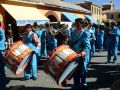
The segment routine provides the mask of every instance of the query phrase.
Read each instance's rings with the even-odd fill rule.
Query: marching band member
[[[52,51],[57,47],[57,39],[55,39],[54,35],[52,33],[51,28],[49,23],[45,23],[46,37],[46,42],[47,46],[46,46],[48,54]]]
[[[95,42],[96,38],[95,34],[95,30],[91,23],[89,23],[89,28],[90,34],[90,38],[91,50],[91,54],[94,55],[95,53]]]
[[[110,36],[109,40],[110,38],[110,44],[109,42],[110,45],[108,51],[107,63],[110,63],[112,54],[113,54],[114,58],[113,57],[113,61],[116,65],[118,62],[117,52],[118,50],[118,45],[120,33],[119,28],[117,27],[115,22],[112,22],[111,25],[111,31],[109,32]]]
[[[87,58],[86,60],[86,56],[89,55],[90,43],[89,37],[89,33],[84,30],[83,27],[83,20],[81,18],[77,18],[76,20],[75,18],[75,25],[76,29],[72,32],[71,33],[71,39],[69,43],[69,44],[72,48],[72,49],[82,56],[83,58],[83,64],[82,62],[80,66],[80,64],[79,62],[76,63],[79,63],[78,67],[77,68],[73,77],[74,83],[72,88],[73,90],[77,90],[81,88],[83,88],[80,90],[87,88],[86,74],[87,68],[89,62]]]
[[[39,39],[41,43],[41,51],[40,49],[41,57],[45,56],[43,57],[47,57],[47,53],[46,44],[46,32],[42,27],[41,29],[42,25],[41,27],[39,25],[39,28],[37,22],[34,22],[33,27],[33,28],[35,32],[38,36]]]
[[[6,78],[5,74],[3,61],[4,59],[2,53],[5,49],[5,44],[4,46],[5,40],[5,35],[4,31],[1,27],[1,21],[0,24],[0,90],[6,90],[6,86],[5,88],[6,82]]]
[[[89,36],[89,40],[91,40],[91,27],[87,21],[84,21],[84,29],[88,32]],[[91,59],[91,45],[90,43],[90,48],[88,52],[90,53],[86,56],[86,59],[89,63]],[[89,68],[89,64],[88,62],[88,66]]]
[[[57,40],[57,46],[59,46],[66,43],[67,36],[65,32],[66,30],[64,29],[66,29],[64,25],[61,24],[61,26],[60,24],[57,32],[56,31],[57,35],[56,33],[55,37]]]
[[[103,47],[104,37],[104,30],[102,25],[100,25],[96,34],[97,39],[97,43],[98,47],[100,50],[101,51],[103,51]]]
[[[30,79],[31,75],[31,71],[32,73],[32,79],[35,80],[37,79],[37,55],[40,55],[40,51],[39,53],[40,49],[40,42],[38,38],[37,34],[32,31],[32,26],[29,24],[28,23],[25,27],[25,30],[26,32],[23,37],[23,43],[33,50],[33,53],[30,61],[28,65],[25,70],[24,75],[26,80]]]

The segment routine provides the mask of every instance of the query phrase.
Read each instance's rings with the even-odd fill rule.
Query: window
[[[96,14],[98,14],[98,8],[96,6]]]
[[[95,13],[95,9],[93,5],[92,8],[93,6],[93,13]]]
[[[94,13],[94,6],[92,6],[92,9]]]
[[[118,18],[120,18],[120,14],[118,14]]]
[[[114,19],[114,15],[112,13],[111,15],[111,19]]]
[[[96,15],[96,7],[94,7],[95,13]]]
[[[97,13],[99,16],[99,8],[97,8]]]
[[[100,9],[100,16],[102,13],[102,9]]]
[[[101,13],[101,9],[99,7],[99,16]]]

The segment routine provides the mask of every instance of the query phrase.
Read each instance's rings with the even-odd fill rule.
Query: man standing
[[[40,44],[41,46],[40,42],[41,43],[38,38],[37,34],[33,32],[32,27],[30,24],[28,24],[25,26],[25,30],[26,32],[23,37],[23,43],[27,46],[32,49],[33,53],[29,63],[25,70],[25,71],[24,75],[26,80],[29,80],[31,77],[32,74],[32,79],[35,80],[37,79],[37,55],[40,55],[40,51],[39,53],[40,49]]]
[[[83,61],[82,63],[78,62],[81,60],[77,61],[78,65],[77,69],[76,70],[73,78],[74,82],[72,89],[75,90],[79,90],[80,88],[85,89],[87,88],[86,74],[87,68],[89,62],[88,59],[86,59],[89,54],[90,46],[90,41],[89,36],[90,36],[88,32],[83,29],[83,20],[81,18],[77,18],[76,20],[75,18],[75,25],[76,29],[72,32],[71,33],[71,39],[69,44],[72,49],[79,54],[80,54],[81,57],[82,55]]]
[[[110,36],[110,44],[109,42],[110,46],[108,50],[107,64],[108,63],[109,63],[111,59],[112,53],[114,57],[113,60],[113,61],[116,65],[118,62],[117,54],[118,46],[119,39],[120,33],[119,28],[117,27],[115,22],[112,22],[111,25],[111,31],[109,32]]]
[[[47,30],[43,29],[43,25],[38,25],[37,22],[34,22],[33,25],[34,32],[37,34],[39,39],[41,43],[41,47],[40,54],[41,52],[41,57],[47,57],[47,53],[46,44],[46,31]]]
[[[0,23],[0,90],[5,90],[6,78],[5,74],[3,61],[4,59],[2,53],[5,49],[5,44],[4,46],[5,38],[5,34],[2,28],[1,27],[1,21]]]
[[[56,40],[52,32],[52,29],[49,23],[45,23],[46,37],[46,44],[48,45],[46,45],[48,56],[50,53],[50,52],[54,50],[57,46],[57,38]]]
[[[100,25],[96,34],[98,47],[100,51],[103,51],[103,47],[104,37],[104,28],[103,27],[105,26]]]

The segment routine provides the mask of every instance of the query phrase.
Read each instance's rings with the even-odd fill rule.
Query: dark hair
[[[84,24],[84,22],[82,18],[77,18],[76,20],[75,18],[75,23]]]
[[[105,26],[104,28],[104,25],[99,25],[99,27],[98,25],[99,29],[104,30]]]
[[[31,24],[26,24],[25,29],[28,27],[31,27],[33,29]]]
[[[33,27],[36,27],[37,26],[37,22],[34,22],[33,25]]]
[[[110,24],[109,22],[105,22],[105,26],[108,26],[109,28]]]
[[[1,23],[0,21],[0,25],[1,27]]]
[[[115,22],[111,22],[111,26],[117,26],[117,23]]]
[[[84,27],[88,26],[89,22],[88,24],[88,21],[85,20],[84,23]]]
[[[50,27],[50,24],[49,23],[45,23],[45,27],[48,28]]]

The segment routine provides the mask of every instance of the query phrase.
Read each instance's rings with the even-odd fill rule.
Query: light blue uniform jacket
[[[0,50],[5,50],[5,43],[4,45],[5,39],[5,33],[1,28],[0,30]]]

